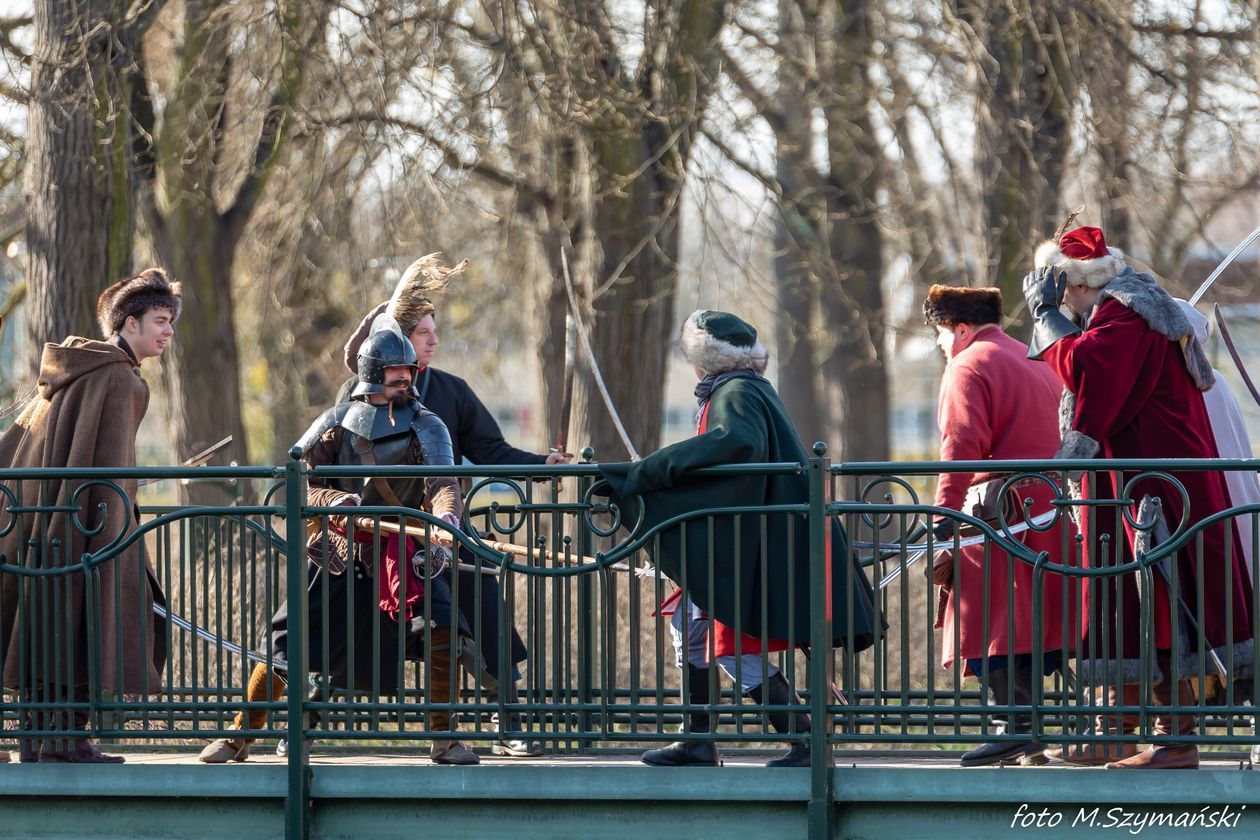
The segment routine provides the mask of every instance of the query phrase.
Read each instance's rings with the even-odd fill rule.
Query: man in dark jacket
[[[644,534],[689,511],[729,507],[758,507],[803,503],[809,499],[808,475],[802,473],[711,477],[693,475],[696,469],[726,464],[807,463],[809,456],[773,386],[762,375],[768,358],[754,328],[729,312],[696,311],[685,321],[681,336],[682,351],[697,373],[697,436],[662,449],[638,462],[600,464],[614,500],[623,505],[642,504]],[[662,529],[654,538],[657,565],[686,592],[687,637],[686,691],[690,705],[709,705],[708,653],[728,672],[749,653],[783,651],[808,643],[810,636],[810,535],[806,518],[795,514],[751,514],[698,518]],[[833,519],[831,536],[832,644],[858,651],[870,646],[878,630],[871,586],[862,571],[849,560],[844,530]],[[658,765],[717,764],[713,742],[680,742],[644,754],[644,762]],[[750,688],[747,674],[741,674],[741,687],[759,702],[779,706],[797,703],[785,679],[774,668]],[[808,715],[769,714],[771,724],[777,732],[799,732],[808,725]],[[797,742],[788,754],[769,766],[805,766],[811,761],[807,746]],[[711,619],[711,644],[695,649],[693,624]],[[709,715],[691,715],[690,731],[710,732]]]
[[[376,316],[387,311],[398,323],[415,348],[419,367],[416,389],[422,404],[440,417],[450,431],[455,465],[467,460],[476,465],[548,465],[569,463],[571,456],[565,453],[535,454],[508,445],[493,416],[465,380],[431,365],[439,343],[434,296],[444,291],[451,278],[463,272],[469,263],[466,259],[448,268],[436,253],[420,257],[405,270],[391,298],[369,311],[345,347],[345,363],[352,373],[360,345],[366,337]],[[466,570],[459,571],[458,596],[460,610],[470,622],[479,616],[482,661],[490,669],[498,662],[500,586],[495,576]],[[528,657],[519,633],[511,627],[509,657],[514,669],[508,688],[507,703],[516,703],[516,666]],[[518,739],[501,739],[492,746],[494,754],[506,756],[533,756],[541,753],[537,745]],[[345,401],[356,380],[352,377],[342,386],[337,402]],[[494,681],[483,678],[489,702],[497,699],[497,689],[487,688]],[[467,564],[476,560],[465,548],[459,558]],[[513,730],[520,731],[522,722],[516,717],[510,723]]]

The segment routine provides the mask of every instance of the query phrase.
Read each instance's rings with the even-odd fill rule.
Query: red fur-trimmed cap
[[[977,288],[949,286],[937,284],[932,286],[923,305],[924,319],[933,326],[951,326],[957,324],[977,325],[1002,322],[1002,298],[1000,288]]]
[[[96,308],[97,322],[104,336],[108,337],[120,331],[127,317],[140,317],[150,309],[165,309],[171,312],[173,321],[178,319],[182,310],[182,288],[180,282],[171,282],[163,268],[149,268],[131,277],[122,279],[105,289],[98,298]]]
[[[1102,229],[1085,226],[1066,232],[1057,240],[1050,240],[1038,247],[1035,253],[1035,264],[1037,268],[1051,266],[1066,272],[1069,283],[1094,288],[1103,288],[1126,269],[1125,255],[1120,249],[1107,246]]]

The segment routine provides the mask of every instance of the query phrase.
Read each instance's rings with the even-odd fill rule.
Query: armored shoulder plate
[[[449,431],[443,421],[434,413],[416,403],[418,409],[412,421],[412,427],[420,444],[426,465],[454,465],[452,444]]]
[[[375,405],[365,401],[356,401],[352,402],[341,424],[349,431],[361,437],[374,442],[401,435],[407,434],[411,429],[417,415],[421,409],[418,403],[414,400],[406,406],[392,408],[388,405]]]
[[[344,425],[344,418],[352,403],[341,403],[327,410],[319,416],[297,442],[297,446],[301,448],[304,455],[309,452],[323,434],[329,430]]]

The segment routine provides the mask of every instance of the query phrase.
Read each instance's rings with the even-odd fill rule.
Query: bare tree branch
[[[548,206],[555,202],[555,196],[544,187],[530,183],[523,177],[515,175],[483,160],[469,161],[448,143],[440,138],[427,126],[419,122],[400,117],[377,113],[361,113],[319,118],[313,120],[320,125],[331,127],[366,124],[374,124],[401,129],[416,135],[439,151],[449,166],[456,170],[470,172],[498,186],[518,192],[531,199]]]

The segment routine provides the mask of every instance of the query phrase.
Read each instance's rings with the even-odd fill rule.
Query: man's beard
[[[392,408],[399,409],[406,407],[412,402],[413,398],[409,391],[404,393],[396,394],[389,397],[389,402]]]

